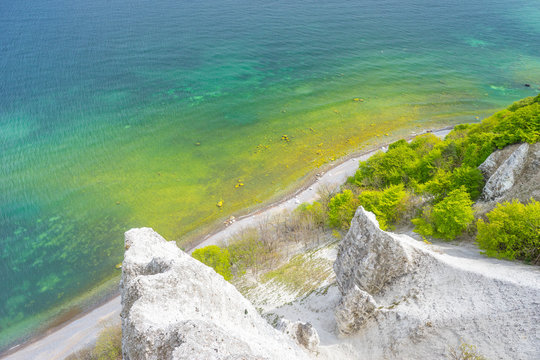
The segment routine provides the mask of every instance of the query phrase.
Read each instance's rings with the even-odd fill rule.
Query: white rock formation
[[[378,294],[386,284],[410,272],[414,265],[414,260],[417,255],[415,250],[395,241],[391,235],[381,230],[374,214],[365,211],[361,206],[352,221],[350,229],[346,236],[342,241],[339,248],[338,256],[334,265],[334,269],[338,286],[343,296],[336,310],[336,319],[339,332],[345,335],[354,333],[371,317],[375,314],[377,305],[371,294]]]
[[[385,232],[378,228],[374,215],[359,207],[351,224],[350,231],[341,243],[335,265],[338,286],[341,294],[335,317],[336,324],[341,334],[339,349],[351,354],[341,358],[370,359],[447,359],[449,348],[458,346],[461,341],[478,346],[479,352],[490,359],[540,359],[540,268],[481,257],[474,250],[470,252],[460,247],[448,248],[446,253],[433,245],[429,245],[406,236]],[[303,320],[312,322],[319,330],[323,326],[307,314],[303,314]],[[312,303],[333,302],[331,298],[324,300],[320,298]],[[321,312],[315,312],[314,318],[325,317]],[[324,352],[324,342],[320,347]]]
[[[121,291],[122,303],[123,359],[128,360],[209,359],[258,359],[308,359],[307,354],[289,338],[272,327],[261,317],[253,306],[229,283],[211,269],[180,250],[174,242],[168,242],[150,228],[128,230],[125,235],[125,256],[122,269]]]
[[[529,148],[529,143],[523,143],[499,166],[497,168],[498,159],[501,153],[497,151],[491,154],[479,168],[484,174],[488,174],[492,173],[487,181],[483,191],[482,198],[486,201],[492,201],[501,198],[507,191],[513,187],[519,175],[522,171],[526,162]]]

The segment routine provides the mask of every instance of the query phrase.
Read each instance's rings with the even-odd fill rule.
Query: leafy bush
[[[512,143],[523,142],[533,143],[538,142],[540,134],[540,102],[535,102],[527,106],[521,107],[512,112],[508,110],[503,114],[502,114],[499,122],[495,127],[494,131],[500,134],[495,141],[495,145],[500,148]]]
[[[394,185],[403,184],[409,192],[426,195],[430,204],[424,207],[422,217],[414,220],[417,232],[426,235],[431,235],[449,239],[458,235],[470,220],[468,206],[460,206],[455,210],[463,216],[466,212],[467,217],[461,218],[451,215],[450,208],[444,209],[445,204],[437,204],[459,189],[464,189],[468,195],[468,200],[462,199],[464,204],[479,197],[484,185],[483,176],[477,168],[494,150],[514,143],[523,142],[536,143],[540,137],[540,94],[539,96],[524,99],[476,124],[464,124],[456,126],[447,136],[444,141],[431,134],[419,136],[409,143],[402,139],[390,145],[386,153],[377,153],[366,161],[360,163],[359,168],[348,182],[366,190],[382,190]],[[386,227],[389,221],[380,208],[381,193],[364,191],[360,202],[365,208],[375,212],[382,227]],[[334,228],[348,222],[351,212],[347,206],[339,205],[340,213],[334,208],[334,213],[329,222]],[[346,204],[355,203],[353,199],[348,199]],[[450,217],[448,222],[442,221],[446,216]]]
[[[230,256],[228,249],[222,249],[215,245],[211,245],[196,250],[192,253],[192,257],[211,267],[219,274],[223,276],[227,281],[232,279]]]
[[[540,263],[540,202],[531,199],[529,203],[525,205],[516,200],[499,204],[490,212],[487,215],[488,223],[481,219],[478,220],[477,225],[478,230],[477,241],[481,249],[485,250],[486,255],[500,258],[515,259],[519,259],[536,263]]]
[[[481,149],[478,153],[478,160],[473,164],[473,159],[469,158],[468,163],[472,166],[477,166],[496,148],[502,148],[513,143],[524,142],[533,143],[538,142],[540,135],[540,95],[533,98],[527,98],[519,101],[513,104],[505,110],[496,113],[478,124],[471,125],[467,129],[467,147]]]
[[[411,171],[415,168],[417,159],[417,153],[411,148],[407,142],[403,140],[395,143],[391,145],[386,153],[379,152],[375,154],[366,161],[360,163],[359,169],[353,177],[351,182],[359,186],[371,187],[381,189],[390,185],[396,185],[400,183],[408,183]]]
[[[443,170],[438,170],[431,180],[420,186],[418,188],[420,192],[432,194],[436,202],[441,201],[450,191],[464,187],[472,200],[479,198],[484,185],[483,175],[478,168],[474,168],[467,166],[462,166],[454,169],[451,173]]]
[[[359,204],[363,206],[368,211],[373,212],[376,216],[381,229],[386,230],[389,226],[391,224],[396,222],[405,208],[405,204],[408,198],[408,196],[402,184],[390,186],[383,191],[373,191],[367,190],[362,192],[359,197]]]
[[[453,170],[453,171],[450,177],[450,189],[453,190],[463,187],[465,188],[471,199],[476,200],[481,194],[482,190],[484,186],[484,180],[483,176],[481,172],[478,168],[474,167],[466,166],[462,166]]]
[[[514,104],[507,109],[497,113],[477,124],[467,124],[459,125],[442,141],[432,134],[428,134],[417,137],[410,143],[400,140],[390,145],[387,153],[377,153],[366,161],[360,163],[359,170],[348,181],[361,187],[380,189],[401,183],[410,188],[418,184],[424,184],[432,180],[437,174],[446,173],[451,173],[462,166],[467,166],[470,170],[455,174],[462,183],[457,182],[458,187],[462,185],[466,186],[472,198],[476,197],[478,177],[471,169],[476,168],[497,148],[501,148],[507,145],[519,142],[526,142],[533,143],[538,141],[540,136],[540,95],[533,98],[528,98]],[[469,176],[467,179],[462,178],[463,175]],[[457,188],[453,186],[449,190]]]
[[[443,239],[450,240],[461,234],[474,219],[472,207],[472,202],[465,188],[464,187],[451,191],[446,197],[431,208],[424,209],[423,216],[412,220],[416,227],[414,231],[424,236],[432,236]]]
[[[357,197],[353,194],[351,190],[344,190],[343,192],[335,195],[330,201],[328,205],[328,223],[330,227],[345,229],[348,229],[351,221],[357,208],[359,203]]]
[[[301,220],[308,221],[313,223],[318,226],[323,227],[327,220],[326,210],[320,202],[316,201],[312,203],[304,203],[299,206],[296,210],[300,216]]]

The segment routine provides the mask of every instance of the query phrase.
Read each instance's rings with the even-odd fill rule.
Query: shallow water
[[[0,3],[0,240],[0,348],[31,334],[75,298],[118,274],[113,266],[122,260],[124,231],[132,227],[149,226],[180,245],[185,234],[278,194],[314,168],[385,134],[399,134],[412,129],[478,120],[520,98],[536,94],[540,85],[540,11],[536,0],[486,0],[481,6],[453,0],[442,3],[434,0],[291,1],[201,1],[167,0],[115,1],[5,0]],[[215,204],[223,199],[224,205],[220,210]],[[280,140],[285,133],[291,141]]]

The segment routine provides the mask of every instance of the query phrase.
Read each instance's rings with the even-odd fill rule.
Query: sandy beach
[[[39,359],[57,360],[61,359],[82,348],[95,342],[103,322],[119,322],[119,316],[121,308],[119,295],[108,302],[96,308],[84,315],[68,323],[51,333],[24,344],[19,345],[9,350],[0,358],[14,360]],[[224,242],[232,235],[243,229],[255,226],[260,222],[265,220],[284,211],[292,211],[301,203],[317,200],[320,189],[338,187],[345,182],[348,177],[354,174],[358,167],[358,161],[364,161],[380,150],[386,151],[388,145],[384,144],[376,148],[363,152],[350,155],[338,161],[326,171],[318,174],[316,181],[303,187],[279,200],[251,213],[236,219],[232,224],[221,229],[214,233],[207,236],[196,246],[188,251],[190,252],[197,248]],[[443,138],[451,131],[451,127],[431,131],[435,135]],[[410,138],[425,132],[417,134],[412,134]]]

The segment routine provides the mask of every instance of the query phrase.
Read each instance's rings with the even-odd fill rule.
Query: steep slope
[[[538,268],[495,260],[459,257],[430,250],[429,246],[404,235],[398,235],[380,230],[374,215],[359,207],[352,222],[350,231],[341,243],[334,267],[341,297],[336,314],[336,324],[341,333],[348,335],[347,342],[355,347],[361,358],[377,359],[382,358],[395,358],[406,359],[415,358],[428,359],[443,358],[449,347],[463,341],[477,345],[483,354],[492,359],[537,359],[540,355],[540,272]]]
[[[211,269],[183,252],[172,242],[167,242],[150,228],[128,230],[125,235],[126,249],[121,283],[123,343],[123,358],[127,360],[150,359],[160,360],[177,359],[308,359],[307,355],[295,343],[273,328],[260,317],[256,310],[234,287]]]

